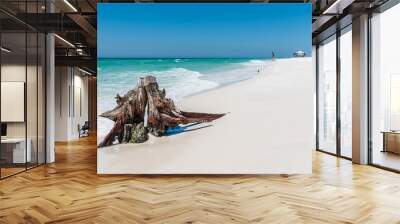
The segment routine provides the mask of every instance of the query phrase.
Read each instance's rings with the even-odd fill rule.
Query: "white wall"
[[[73,88],[71,88],[72,94],[71,99],[73,99],[73,103],[71,100],[71,114],[70,127],[71,125],[70,134],[73,140],[74,139],[79,137],[78,125],[82,126],[86,120],[88,122],[88,78],[81,76],[80,71],[77,76],[77,70],[74,70]]]
[[[12,81],[25,82],[25,79],[26,69],[25,65],[11,64],[7,64],[9,65],[2,65],[1,68],[1,81]],[[25,123],[23,122],[9,122],[11,123],[7,123],[7,133],[8,137],[25,137]],[[3,111],[6,108],[2,108]]]
[[[28,138],[30,133],[29,130],[35,130],[36,135],[36,122],[37,118],[36,111],[37,104],[36,89],[36,80],[34,80],[29,76],[32,74],[36,74],[36,66],[30,66],[26,67],[25,65],[15,64],[4,64],[1,68],[1,82],[22,82],[26,83],[26,72],[28,72],[28,76],[27,101],[27,106],[31,108],[27,108],[28,130]],[[8,126],[7,131],[9,137],[25,137],[25,122],[7,122]],[[2,110],[6,110],[8,108],[2,108]],[[21,109],[24,110],[24,108]]]
[[[56,73],[55,80],[56,80],[55,84],[56,88],[55,89],[55,141],[65,141],[67,138],[67,132],[68,134],[67,127],[68,129],[67,123],[67,119],[64,119],[65,116],[68,116],[68,109],[66,109],[69,105],[65,102],[68,101],[68,87],[69,83],[67,73],[68,67],[56,67],[55,72]]]
[[[76,68],[68,67],[56,67],[55,100],[55,123],[56,127],[55,138],[56,141],[68,141],[79,138],[78,125],[83,125],[88,119],[88,78]]]
[[[4,110],[1,110],[1,122],[24,122],[25,118],[24,117],[24,111],[25,104],[24,106],[25,98],[25,82],[7,82],[1,81],[1,108],[4,108]]]

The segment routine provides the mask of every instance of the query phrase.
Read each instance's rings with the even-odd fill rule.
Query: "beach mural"
[[[311,4],[121,4],[103,3],[98,5],[98,139],[98,173],[105,174],[253,174],[280,173],[311,173],[311,150],[313,146],[313,103],[314,83],[311,65]]]

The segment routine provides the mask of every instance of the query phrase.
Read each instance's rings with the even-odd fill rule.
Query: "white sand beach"
[[[314,81],[311,58],[293,58],[291,59],[279,59],[270,63],[270,65],[260,70],[260,74],[254,78],[188,97],[176,104],[183,110],[190,111],[216,113],[228,113],[227,115],[210,123],[202,124],[190,128],[205,127],[198,129],[160,138],[152,137],[147,143],[137,144],[121,144],[98,149],[98,174],[278,174],[311,173],[312,148],[314,148],[314,120]]]

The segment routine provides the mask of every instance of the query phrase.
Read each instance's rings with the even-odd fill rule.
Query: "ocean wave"
[[[222,85],[236,82],[241,81],[252,78],[267,68],[270,64],[270,60],[251,59],[247,61],[238,63],[237,64],[229,65],[223,69],[207,74],[208,75],[204,78],[218,83]]]
[[[183,68],[175,68],[170,70],[162,71],[155,71],[148,73],[153,75],[157,78],[160,87],[166,89],[167,98],[168,97],[174,100],[178,101],[186,96],[190,95],[210,89],[218,87],[219,84],[210,80],[206,80],[199,78],[203,76],[203,74],[199,72],[190,70]]]
[[[253,67],[256,66],[265,66],[269,64],[270,62],[270,60],[269,60],[254,59],[241,63],[242,65],[247,66]]]

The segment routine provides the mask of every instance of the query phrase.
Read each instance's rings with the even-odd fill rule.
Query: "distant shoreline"
[[[269,60],[273,58],[271,57],[259,57],[261,58],[253,57],[216,57],[218,58],[212,57],[197,57],[193,58],[189,57],[148,57],[138,58],[122,57],[115,57],[117,58],[111,57],[104,57],[102,58],[96,58],[99,60],[108,60],[112,59],[121,60],[149,60],[168,59],[172,59],[170,60],[179,59],[223,59],[236,59],[241,60],[239,59],[248,60],[252,60],[250,59],[259,60]],[[275,59],[286,59],[286,57],[278,57]],[[287,57],[287,58],[291,58],[289,57]]]

